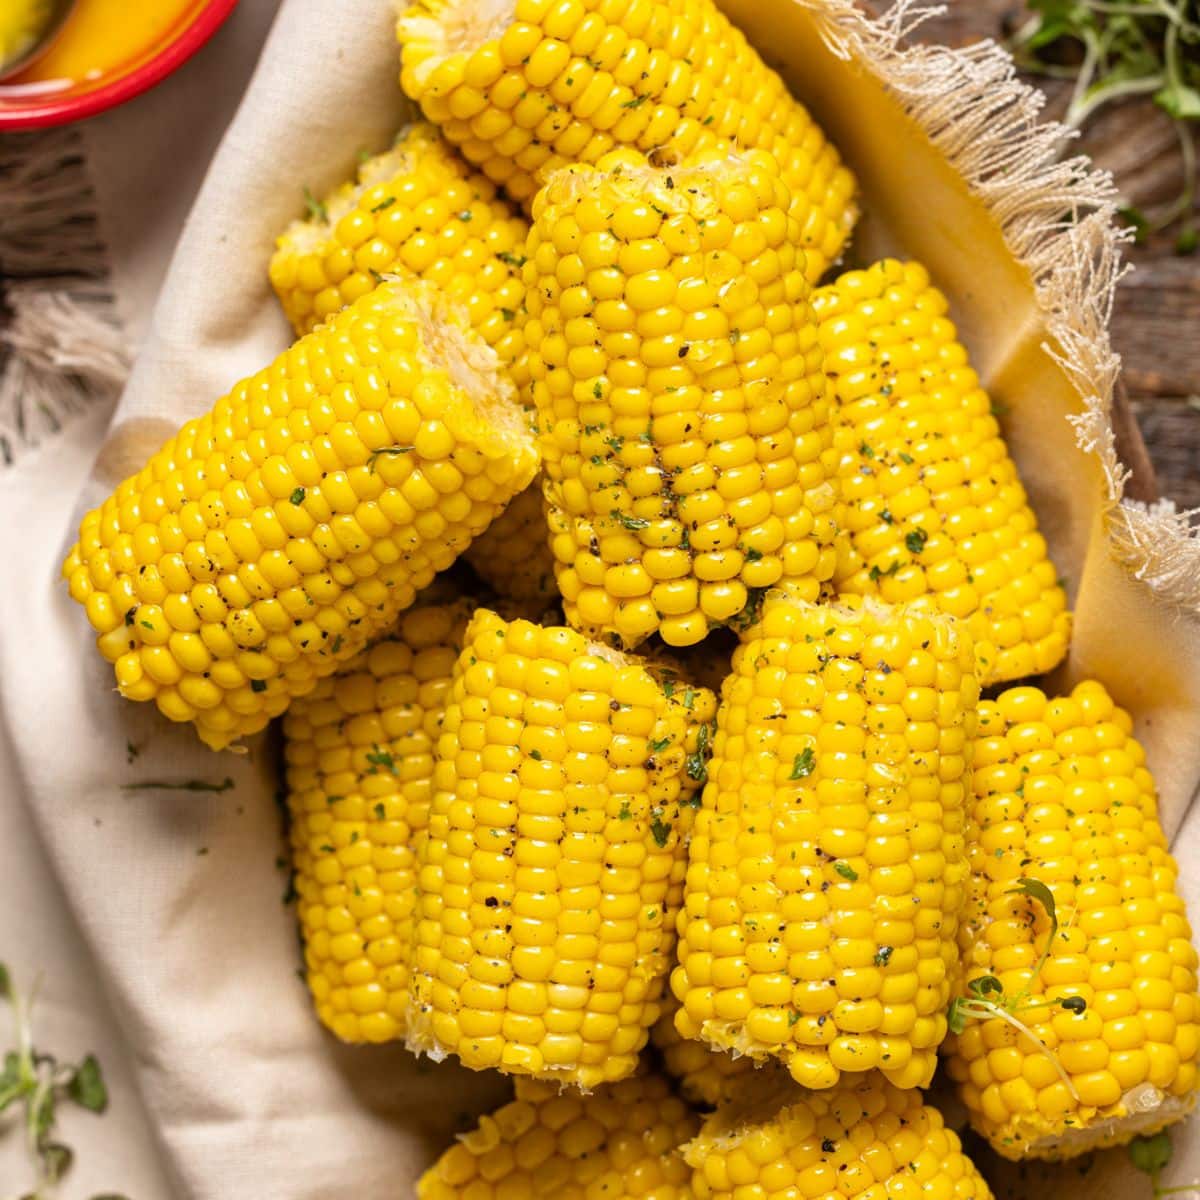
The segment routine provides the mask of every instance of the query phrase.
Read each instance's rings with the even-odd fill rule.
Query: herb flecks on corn
[[[835,422],[843,541],[836,581],[840,593],[876,595],[899,604],[929,593],[947,613],[965,620],[975,640],[982,684],[1008,681],[1048,671],[1065,657],[1071,631],[1067,599],[987,397],[947,314],[947,302],[920,264],[885,260],[864,271],[851,271],[815,293],[820,335],[837,407]]]
[[[696,1200],[893,1200],[991,1200],[991,1192],[936,1109],[924,1103],[920,1091],[900,1089],[871,1074],[857,1083],[822,1092],[765,1088],[762,1097],[747,1098],[714,1113],[682,1153],[693,1168],[693,1192]]]
[[[467,1067],[546,1077],[589,1087],[630,1075],[660,1007],[675,940],[675,916],[682,894],[684,848],[707,755],[702,745],[693,750],[697,711],[712,715],[713,695],[663,686],[645,667],[564,627],[549,628],[479,610],[467,631],[439,741],[429,833],[419,846],[419,912],[408,1027],[409,1048],[439,1057],[454,1053]]]
[[[692,1200],[689,1170],[678,1150],[696,1131],[698,1122],[661,1077],[644,1074],[583,1095],[543,1081],[517,1079],[515,1100],[481,1119],[476,1129],[461,1136],[422,1177],[417,1186],[417,1200],[525,1200],[537,1196],[565,1200]]]
[[[927,1086],[934,1072],[937,1048],[945,1035],[957,922],[967,883],[964,806],[977,690],[970,639],[960,625],[927,606],[895,609],[868,602],[856,609],[802,603],[772,592],[758,621],[734,656],[733,673],[724,686],[709,780],[691,839],[674,992],[683,1005],[675,1020],[680,1033],[721,1048],[783,1060],[796,1080],[811,1088],[830,1088],[845,1074],[877,1069],[900,1087]]]
[[[313,203],[309,219],[294,222],[278,240],[269,278],[296,333],[303,334],[373,289],[389,274],[410,274],[429,281],[466,310],[473,326],[507,368],[519,360],[521,345],[516,318],[525,300],[521,273],[528,222],[510,202],[498,195],[495,184],[468,166],[429,124],[417,123],[404,129],[391,150],[368,159],[359,167],[357,183],[344,183],[321,203]]]
[[[649,0],[619,0],[601,5],[581,0],[422,0],[400,18],[399,35],[403,48],[402,86],[451,142],[518,201],[528,204],[552,171],[567,165],[595,163],[611,150],[622,148],[664,153],[675,161],[723,145],[765,150],[777,158],[792,197],[797,244],[804,248],[808,278],[815,282],[837,256],[856,218],[855,181],[810,115],[711,0],[653,5]]]
[[[415,837],[426,829],[433,785],[433,753],[470,609],[466,603],[419,605],[407,611],[392,632],[292,704],[284,720],[286,778],[293,874],[309,985],[321,1021],[343,1041],[384,1042],[403,1037],[416,895]]]
[[[664,1070],[675,1082],[682,1097],[695,1107],[713,1109],[736,1097],[760,1064],[748,1055],[739,1056],[713,1049],[702,1042],[681,1036],[675,1026],[675,1014],[680,1006],[672,994],[667,994],[664,1012],[651,1030],[651,1043],[657,1051]]]
[[[259,730],[391,624],[439,570],[447,568],[537,471],[537,448],[493,351],[469,330],[462,311],[444,302],[430,283],[398,281],[381,286],[283,353],[271,366],[239,384],[206,415],[189,423],[80,525],[80,539],[63,566],[71,594],[85,609],[103,656],[114,665],[118,689],[129,700],[153,700],[171,720],[194,722],[203,741],[217,749]]]
[[[829,406],[807,284],[800,268],[785,187],[768,155],[757,152],[682,169],[654,170],[624,151],[591,168],[559,172],[537,197],[526,268],[528,361],[544,459],[545,488],[560,590],[569,623],[631,647],[656,631],[672,646],[699,643],[712,625],[737,620],[755,593],[784,581],[805,582],[812,601],[836,560]]]
[[[505,510],[471,546],[464,556],[486,585],[496,594],[533,610],[529,615],[539,615],[558,601],[553,558],[550,550],[542,484],[538,479],[531,486],[514,498]]]
[[[1028,1034],[997,1018],[970,1020],[948,1047],[947,1065],[977,1130],[1005,1157],[1064,1158],[1156,1130],[1184,1115],[1194,1104],[1200,1024],[1196,953],[1177,883],[1177,870],[1159,821],[1154,783],[1129,719],[1098,682],[1083,682],[1067,697],[1050,698],[1034,687],[1017,687],[981,704],[968,835],[973,879],[961,935],[966,992],[993,1000],[1022,996],[1018,1015]],[[1053,896],[1054,915],[1017,885],[1019,880],[1038,880]],[[1070,1087],[1061,1079],[1054,1063],[1069,1075]]]

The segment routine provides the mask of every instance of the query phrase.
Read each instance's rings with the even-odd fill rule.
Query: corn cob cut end
[[[691,1200],[690,1171],[678,1150],[696,1131],[698,1122],[660,1076],[643,1074],[583,1096],[541,1081],[517,1078],[514,1100],[481,1120],[475,1129],[461,1136],[421,1178],[417,1186],[417,1200],[519,1200],[537,1195],[566,1200],[612,1197],[619,1200]]]
[[[683,1148],[684,1158],[693,1169],[692,1187],[697,1200],[738,1200],[743,1196],[785,1196],[799,1200],[821,1200],[853,1193],[895,1197],[935,1196],[963,1200],[991,1200],[991,1192],[936,1108],[924,1103],[920,1091],[895,1087],[874,1073],[826,1092],[807,1092],[784,1077],[758,1076],[739,1099],[707,1117],[699,1135]]]
[[[415,891],[414,839],[427,825],[433,770],[432,752],[457,657],[472,607],[465,599],[439,603],[436,583],[404,614],[392,632],[346,663],[338,674],[323,679],[312,693],[294,702],[284,718],[284,748],[294,888],[304,947],[307,980],[320,1021],[344,1042],[388,1042],[404,1036]]]

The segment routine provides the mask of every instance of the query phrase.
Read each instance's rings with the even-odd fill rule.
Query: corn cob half
[[[928,1086],[945,1029],[958,914],[968,882],[963,830],[976,685],[970,640],[958,624],[931,609],[811,605],[771,592],[758,624],[734,655],[733,673],[724,685],[708,782],[691,840],[673,991],[683,1005],[675,1019],[680,1034],[760,1058],[780,1058],[797,1081],[811,1088],[830,1088],[845,1074],[877,1069],[899,1086]]]
[[[843,544],[835,583],[842,594],[878,595],[891,604],[929,594],[945,612],[965,620],[975,641],[983,685],[1047,672],[1064,658],[1071,633],[1067,599],[987,397],[947,314],[948,304],[920,264],[885,260],[864,271],[849,272],[814,295],[826,365],[837,406],[835,422]]]
[[[545,487],[559,587],[570,624],[631,647],[656,631],[669,645],[697,644],[713,625],[737,619],[755,591],[786,581],[804,582],[813,601],[836,563],[828,406],[808,288],[798,262],[785,188],[769,156],[755,152],[682,169],[655,170],[628,153],[611,155],[600,166],[558,173],[537,198],[526,266],[528,362],[543,448]]]
[[[418,1200],[591,1200],[693,1200],[689,1184],[690,1172],[678,1150],[696,1131],[698,1122],[660,1076],[642,1074],[585,1095],[560,1089],[551,1083],[518,1077],[515,1100],[481,1119],[477,1128],[462,1136],[423,1176],[416,1187]]]
[[[486,585],[496,593],[530,609],[530,615],[540,615],[558,600],[553,557],[549,545],[550,536],[545,511],[542,483],[539,479],[512,500],[505,510],[471,546],[464,556]]]
[[[405,612],[395,629],[291,706],[284,720],[286,777],[294,885],[304,945],[308,984],[322,1023],[347,1042],[384,1042],[404,1036],[413,918],[416,901],[415,837],[426,829],[433,784],[433,753],[470,609],[464,601],[445,604],[422,604]]]
[[[1177,885],[1177,870],[1159,822],[1155,789],[1128,714],[1116,707],[1101,683],[1084,681],[1068,697],[1050,698],[1034,687],[1017,687],[981,704],[970,822],[972,884],[961,936],[966,984],[958,1012],[971,1018],[948,1046],[948,1067],[977,1130],[1005,1157],[1064,1158],[1154,1131],[1184,1115],[1194,1105],[1200,1025],[1196,953]]]
[[[714,1113],[682,1152],[693,1169],[692,1186],[695,1200],[991,1200],[991,1192],[936,1108],[924,1103],[919,1091],[899,1089],[874,1074],[824,1093],[769,1086],[774,1082],[764,1077],[760,1096],[748,1089],[745,1098]]]
[[[629,148],[683,158],[724,143],[770,152],[779,162],[789,189],[808,278],[815,282],[839,253],[856,216],[854,179],[820,129],[712,0],[620,0],[601,4],[586,0],[423,0],[400,17],[399,36],[403,49],[402,86],[452,143],[519,202],[529,204],[551,171],[572,164],[595,163],[612,149]]]
[[[468,329],[465,316],[427,283],[397,280],[372,292],[285,352],[271,366],[236,386],[209,414],[190,422],[81,524],[80,537],[63,566],[72,596],[84,606],[102,655],[113,664],[119,692],[131,700],[153,700],[171,720],[194,722],[202,739],[215,749],[257,731],[391,624],[439,570],[448,567],[538,470],[537,449],[494,353]]]
[[[748,1055],[737,1056],[713,1049],[702,1042],[681,1036],[675,1026],[675,1017],[680,1005],[671,993],[665,997],[665,1010],[651,1030],[651,1043],[657,1051],[664,1070],[675,1083],[681,1096],[694,1107],[713,1109],[737,1097],[750,1079],[752,1084],[757,1063]]]
[[[429,831],[419,848],[419,911],[408,1026],[408,1046],[439,1058],[452,1053],[473,1069],[493,1068],[591,1087],[629,1075],[657,1017],[675,938],[674,921],[682,891],[684,848],[705,756],[696,721],[716,705],[711,693],[671,694],[640,663],[592,645],[569,628],[549,628],[479,610],[468,629],[438,744]]]
[[[294,222],[279,239],[270,264],[270,279],[297,334],[303,334],[376,287],[384,274],[408,273],[430,281],[467,311],[472,325],[506,366],[520,358],[515,319],[525,300],[521,271],[528,221],[497,192],[492,182],[468,166],[430,125],[418,122],[402,130],[391,150],[368,159],[359,166],[357,181],[343,184],[320,203],[310,200],[310,218]]]

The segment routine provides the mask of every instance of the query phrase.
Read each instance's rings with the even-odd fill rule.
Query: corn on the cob
[[[411,274],[432,282],[467,311],[472,325],[506,367],[519,359],[521,342],[515,320],[525,300],[521,271],[528,222],[508,201],[498,195],[494,183],[469,167],[428,124],[418,122],[401,132],[393,149],[363,162],[356,183],[347,182],[320,203],[310,201],[313,212],[309,220],[294,222],[279,239],[270,266],[270,279],[297,334],[303,334],[373,289],[387,273]]]
[[[821,340],[837,406],[835,425],[841,498],[840,521],[845,535],[836,578],[840,593],[875,594],[892,604],[930,594],[944,611],[965,620],[975,640],[983,685],[1047,672],[1065,657],[1071,627],[1066,597],[985,393],[947,316],[947,302],[920,264],[885,260],[864,271],[851,271],[814,295]]]
[[[675,1020],[680,1033],[726,1049],[783,1060],[797,1081],[814,1089],[833,1086],[843,1073],[878,1069],[899,1086],[926,1086],[933,1074],[937,1047],[945,1035],[957,921],[967,882],[963,812],[977,690],[970,639],[960,625],[929,607],[890,609],[870,601],[857,609],[806,604],[774,592],[768,595],[759,624],[734,655],[733,673],[724,685],[708,785],[691,839],[674,990],[683,1005]]]
[[[961,932],[968,1013],[983,998],[1020,1020],[1028,1034],[998,1016],[970,1020],[948,1047],[948,1067],[977,1129],[1005,1157],[1065,1157],[1148,1133],[1182,1116],[1194,1103],[1200,1023],[1196,954],[1182,900],[1176,889],[1177,870],[1158,819],[1154,784],[1128,718],[1098,682],[1083,682],[1068,697],[1050,698],[1034,687],[1017,687],[981,704],[968,832],[972,873],[970,896]]]
[[[628,1076],[658,1015],[675,937],[674,920],[682,892],[684,848],[705,756],[695,719],[716,707],[710,692],[668,695],[646,668],[565,628],[549,628],[479,610],[468,629],[438,744],[429,832],[419,845],[419,895],[408,1025],[409,1048],[439,1057],[455,1053],[467,1067],[543,1076],[588,1087]]]
[[[955,1200],[991,1200],[990,1190],[937,1110],[923,1102],[920,1092],[896,1088],[874,1074],[824,1093],[765,1087],[763,1096],[747,1098],[708,1117],[700,1133],[682,1152],[693,1169],[692,1187],[696,1200]]]
[[[558,600],[558,596],[544,504],[543,489],[540,479],[517,496],[484,533],[473,542],[465,557],[481,578],[496,594],[528,607],[538,616]]]
[[[676,161],[721,144],[765,150],[778,159],[793,200],[797,243],[805,249],[807,278],[815,282],[839,253],[855,219],[854,179],[820,129],[712,0],[619,0],[602,4],[589,0],[423,0],[399,19],[399,35],[403,48],[402,86],[453,144],[518,201],[528,204],[551,171],[573,163],[594,163],[615,147],[665,152]]]
[[[561,1091],[552,1083],[518,1078],[515,1100],[480,1120],[478,1127],[460,1138],[418,1182],[417,1200],[593,1200],[691,1200],[690,1173],[678,1150],[696,1131],[698,1122],[660,1077],[643,1074],[602,1088],[590,1095]]]
[[[808,581],[810,600],[832,574],[836,559],[830,450],[829,407],[807,285],[799,269],[785,189],[769,156],[756,152],[680,170],[655,170],[622,151],[600,165],[556,174],[537,198],[526,267],[528,364],[541,434],[546,495],[559,583],[569,623],[590,633],[634,646],[655,631],[671,646],[698,643],[711,625],[737,619],[754,591],[786,581]]]
[[[405,612],[395,630],[290,706],[284,722],[286,778],[293,874],[309,985],[321,1021],[347,1042],[381,1042],[403,1037],[416,892],[414,838],[426,828],[433,785],[433,754],[470,608],[462,603],[422,604]]]
[[[674,1080],[681,1095],[695,1107],[714,1108],[735,1098],[753,1075],[758,1064],[748,1055],[739,1056],[715,1050],[701,1042],[681,1036],[675,1026],[675,1014],[680,1006],[671,993],[667,993],[663,1014],[651,1029],[651,1043],[658,1052],[665,1072]]]
[[[114,665],[119,692],[132,700],[153,700],[170,720],[194,722],[202,739],[215,749],[257,731],[394,621],[438,571],[448,566],[537,471],[537,449],[493,352],[467,328],[465,314],[440,300],[432,284],[398,281],[379,288],[300,341],[262,372],[240,383],[207,414],[187,425],[81,524],[80,539],[63,565],[72,596],[86,608],[101,653]]]

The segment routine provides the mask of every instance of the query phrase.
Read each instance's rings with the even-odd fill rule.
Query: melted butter
[[[198,7],[199,0],[77,0],[76,6],[46,52],[28,68],[12,79],[11,83],[32,83],[50,81],[89,82],[132,65],[145,53],[161,43],[183,19]],[[18,7],[38,7],[37,0],[18,0]],[[0,7],[7,7],[9,0],[0,0]]]

